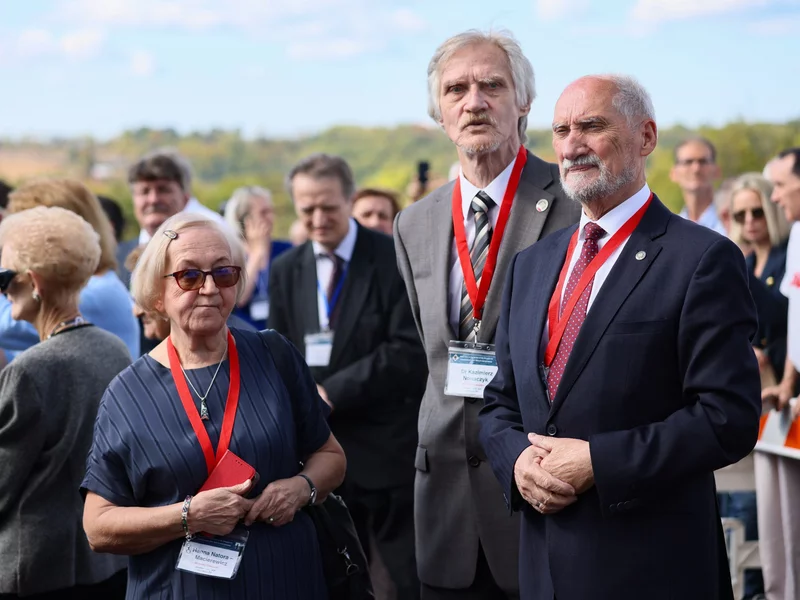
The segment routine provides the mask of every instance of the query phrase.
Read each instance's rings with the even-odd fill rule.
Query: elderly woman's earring
[[[41,298],[39,294],[35,288],[32,292],[32,297],[34,301],[39,302],[40,302]]]

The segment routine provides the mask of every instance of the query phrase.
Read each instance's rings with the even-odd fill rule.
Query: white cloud
[[[78,59],[84,59],[91,58],[99,53],[106,41],[106,35],[103,31],[87,29],[71,32],[64,35],[60,40],[59,46],[64,53],[71,58]]]
[[[632,19],[642,22],[663,22],[734,13],[780,3],[780,0],[638,0],[631,13]]]
[[[42,56],[52,53],[57,47],[57,43],[55,38],[49,31],[42,29],[28,29],[22,31],[12,45],[12,53],[21,58],[26,58]]]
[[[132,53],[130,57],[129,66],[130,71],[134,76],[144,78],[151,76],[155,72],[156,64],[155,56],[151,53],[143,50],[137,50]]]

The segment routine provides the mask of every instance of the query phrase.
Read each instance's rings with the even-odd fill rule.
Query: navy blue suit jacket
[[[512,507],[523,511],[520,562],[522,600],[643,600],[712,600],[732,597],[722,531],[716,505],[713,471],[743,458],[755,446],[761,409],[759,373],[750,340],[756,330],[756,316],[742,253],[732,242],[705,228],[671,214],[656,197],[631,236],[596,297],[581,328],[552,406],[548,400],[540,373],[540,343],[548,306],[575,226],[556,233],[517,255],[509,268],[496,340],[499,371],[485,393],[485,407],[481,413],[481,442]],[[555,515],[542,516],[520,498],[513,476],[514,462],[528,445],[527,432],[589,441],[596,484],[573,504]]]

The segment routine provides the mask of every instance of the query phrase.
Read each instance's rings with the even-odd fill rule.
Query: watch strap
[[[298,476],[304,479],[308,484],[310,488],[310,493],[309,504],[313,504],[316,498],[317,490],[314,484],[310,478],[303,473],[299,473]]]

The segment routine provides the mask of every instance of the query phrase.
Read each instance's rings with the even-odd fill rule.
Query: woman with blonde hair
[[[243,245],[228,228],[196,213],[179,213],[164,222],[147,245],[132,275],[132,294],[142,310],[163,314],[169,319],[169,337],[112,381],[102,400],[82,488],[87,492],[83,525],[93,549],[130,556],[128,598],[184,598],[226,600],[326,600],[327,595],[317,534],[310,516],[300,508],[320,501],[343,482],[346,464],[343,451],[327,425],[324,406],[303,356],[285,339],[277,337],[286,365],[279,373],[276,360],[259,333],[227,328],[226,321],[246,283]],[[296,392],[291,395],[283,381],[290,381]]]
[[[736,179],[730,191],[731,222],[731,240],[750,251],[745,259],[750,279],[750,289],[757,307],[759,326],[754,345],[762,372],[762,379],[767,383],[782,373],[785,361],[788,301],[780,292],[779,288],[785,272],[787,244],[790,227],[782,212],[771,200],[772,184],[759,173],[746,173]]]
[[[93,425],[103,392],[111,380],[130,364],[130,354],[121,340],[93,325],[79,309],[79,292],[96,271],[102,255],[98,237],[91,225],[74,213],[61,208],[38,207],[6,216],[0,224],[0,289],[7,297],[13,318],[32,324],[40,342],[23,352],[0,373],[0,557],[0,598],[75,599],[112,599],[124,597],[126,561],[114,556],[92,553],[81,525],[83,502],[78,490],[85,468],[85,458],[91,446]]]
[[[128,292],[116,273],[116,242],[111,224],[96,197],[80,182],[67,179],[52,179],[32,182],[18,188],[9,195],[8,214],[14,214],[37,206],[58,207],[73,212],[88,222],[99,237],[101,252],[96,270],[89,279],[80,296],[80,308],[83,314],[97,326],[116,335],[125,343],[132,357],[139,356],[140,334],[138,323],[131,313],[132,303]],[[0,347],[8,350],[19,351],[27,349],[38,341],[35,329],[30,324],[13,320],[8,301],[0,298]]]
[[[259,186],[244,186],[235,190],[225,207],[225,220],[241,237],[245,244],[247,281],[233,314],[248,322],[258,330],[265,330],[269,311],[269,299],[268,288],[270,263],[279,255],[293,246],[288,242],[273,239],[274,219],[274,207],[271,194],[268,190]]]

